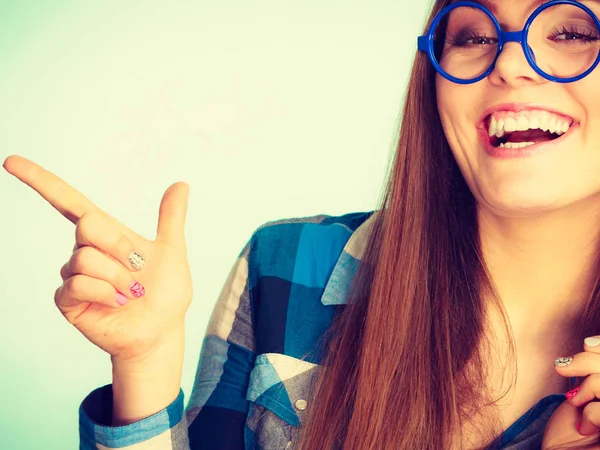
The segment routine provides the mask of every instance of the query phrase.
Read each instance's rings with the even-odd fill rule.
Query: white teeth
[[[498,132],[497,123],[497,122],[496,118],[492,116],[489,129],[489,135],[490,137],[494,135]]]
[[[555,117],[552,117],[549,123],[549,127],[548,131],[552,132],[550,133],[555,133],[556,129],[556,127],[557,121]]]
[[[540,129],[544,131],[548,131],[549,127],[550,116],[549,112],[545,111],[542,111],[540,117]]]
[[[534,145],[536,144],[533,142],[524,142],[516,143],[508,142],[506,143],[501,143],[499,147],[501,148],[514,149],[522,148]]]
[[[560,135],[564,134],[563,133],[562,128],[563,130],[563,121],[561,120],[557,120],[555,130],[555,134]]]
[[[499,139],[507,133],[518,131],[524,131],[532,129],[539,129],[545,132],[549,131],[558,135],[562,135],[568,131],[572,122],[568,120],[564,120],[560,117],[543,110],[531,110],[517,113],[500,113],[492,115],[489,125],[488,133],[490,137],[495,136]]]
[[[505,131],[504,130],[505,124],[504,119],[501,118],[498,120],[497,127],[496,137],[500,138],[500,137],[504,135]]]
[[[529,121],[527,117],[523,116],[519,116],[517,119],[516,126],[516,130],[519,131],[524,131],[529,129]]]
[[[560,135],[564,134],[569,128],[569,123],[565,121],[560,121],[557,123],[556,132],[559,136]]]
[[[539,115],[535,114],[530,115],[529,124],[530,129],[539,129]]]
[[[505,120],[504,131],[507,132],[513,132],[517,130],[517,123],[515,119],[511,117],[507,117]]]

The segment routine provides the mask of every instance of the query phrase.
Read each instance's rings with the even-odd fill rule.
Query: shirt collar
[[[321,300],[322,304],[327,305],[342,305],[347,304],[350,292],[351,283],[357,270],[365,249],[371,232],[375,217],[380,211],[376,211],[354,231],[345,245],[335,265],[331,275],[326,284]]]

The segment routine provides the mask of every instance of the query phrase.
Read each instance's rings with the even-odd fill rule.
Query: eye
[[[447,41],[449,45],[454,46],[461,47],[465,47],[487,45],[496,45],[499,40],[495,37],[490,37],[473,32],[469,32],[467,33],[462,33],[456,36],[452,37]]]
[[[574,27],[566,28],[568,27],[563,27],[562,30],[556,30],[548,37],[554,41],[561,41],[565,42],[569,41],[573,42],[573,41],[581,43],[588,43],[598,41],[599,37],[596,31],[581,29]]]

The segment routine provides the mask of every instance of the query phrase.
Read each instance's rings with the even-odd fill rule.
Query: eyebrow
[[[491,0],[470,0],[476,3],[480,4],[494,14],[498,11],[497,10],[495,2]],[[535,0],[533,4],[534,9],[544,4],[549,2],[551,0]],[[573,0],[579,3],[588,3],[586,2],[600,3],[600,0]],[[450,3],[455,3],[460,0],[454,0]]]

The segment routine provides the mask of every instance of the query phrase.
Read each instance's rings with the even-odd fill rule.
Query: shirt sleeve
[[[221,450],[244,450],[245,425],[249,404],[246,398],[250,374],[255,362],[255,342],[251,308],[249,271],[251,250],[254,239],[254,234],[238,257],[225,282],[211,316],[204,338],[193,388],[187,407],[184,412],[184,395],[182,390],[173,403],[152,416],[129,425],[118,427],[110,426],[112,419],[112,385],[107,385],[95,390],[84,399],[79,410],[80,450],[102,449],[153,450],[196,450],[200,449]]]

